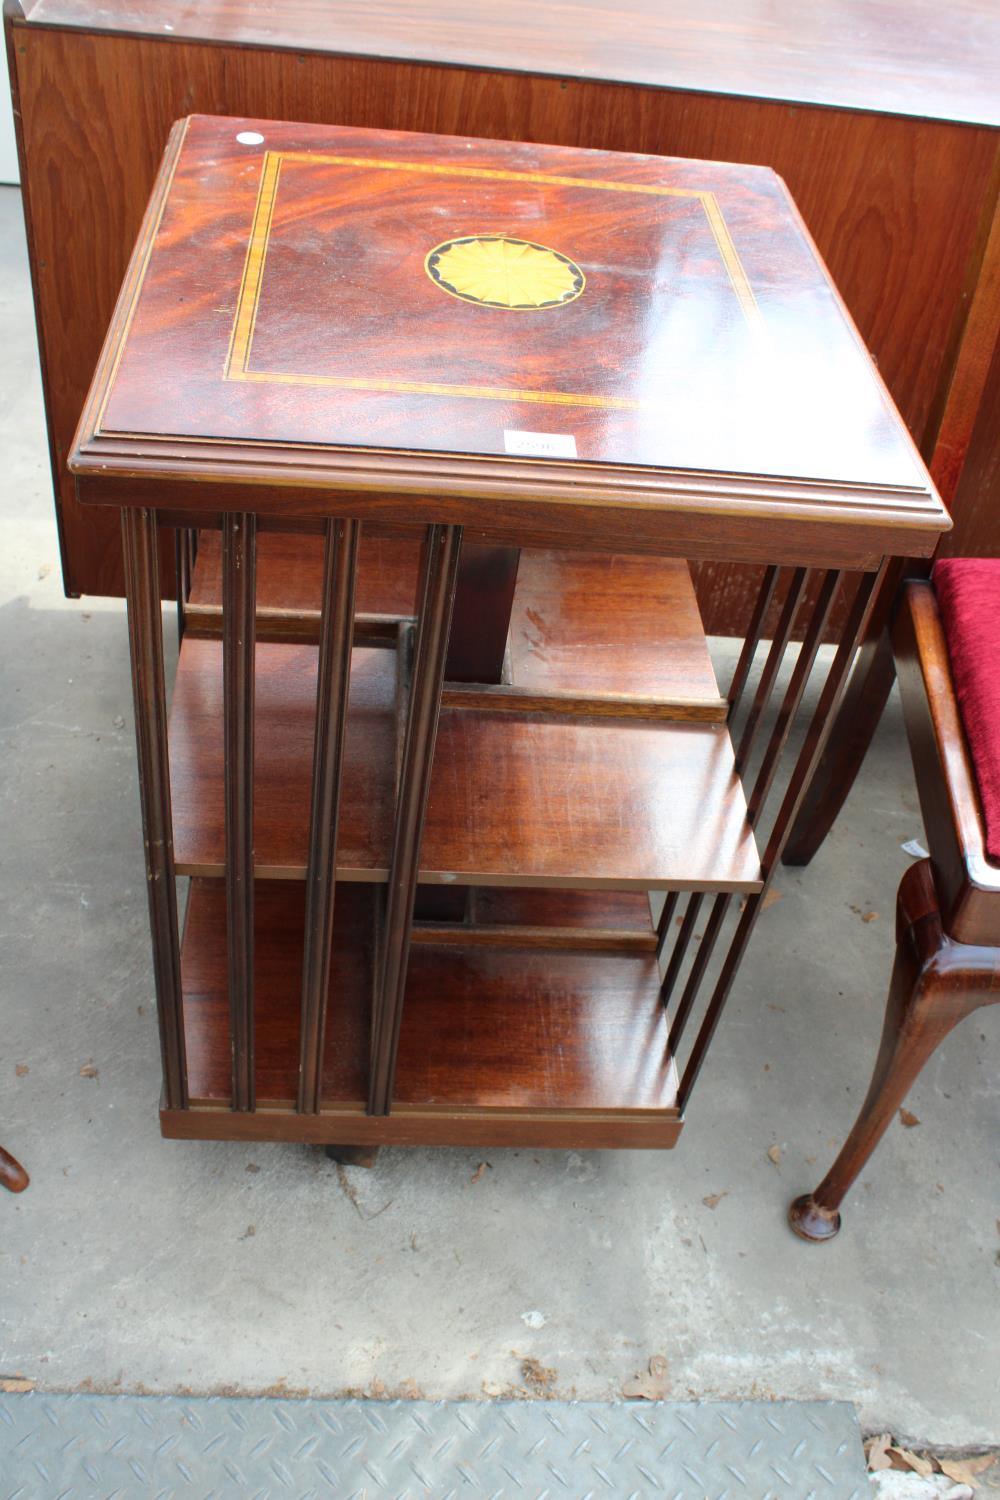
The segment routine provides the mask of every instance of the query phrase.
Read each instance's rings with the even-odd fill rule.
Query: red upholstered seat
[[[986,852],[990,860],[1000,865],[1000,559],[953,559],[939,560],[932,575],[945,634],[954,685],[980,797],[985,831]]]

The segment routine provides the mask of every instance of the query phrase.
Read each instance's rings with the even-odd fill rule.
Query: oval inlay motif
[[[511,310],[539,310],[562,306],[576,299],[584,289],[585,277],[580,268],[566,256],[542,245],[504,235],[477,235],[447,241],[435,247],[426,257],[425,268],[432,281],[448,294],[472,303]]]

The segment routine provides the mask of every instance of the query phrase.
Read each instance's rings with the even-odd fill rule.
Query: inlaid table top
[[[77,437],[72,461],[84,499],[144,504],[186,479],[183,506],[219,506],[220,484],[253,483],[257,508],[305,512],[330,509],[318,496],[347,489],[391,519],[445,519],[498,527],[544,521],[545,507],[562,506],[562,525],[599,526],[602,507],[611,521],[683,512],[720,531],[734,514],[743,528],[814,522],[861,553],[928,553],[948,521],[933,486],[783,186],[767,168],[445,137],[197,116],[175,126]]]

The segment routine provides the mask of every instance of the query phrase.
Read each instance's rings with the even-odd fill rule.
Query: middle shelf
[[[675,889],[750,892],[760,889],[760,864],[725,723],[516,711],[445,703],[441,713],[421,856],[420,883],[623,890]],[[534,690],[566,686],[573,655],[565,644],[547,661],[544,632],[566,643],[579,636],[581,676],[590,660],[604,674],[601,687],[628,692],[626,649],[633,639],[643,646],[644,691],[654,688],[655,645],[663,656],[662,678],[678,660],[707,702],[718,697],[685,563],[643,559],[610,579],[600,558],[590,589],[579,558],[522,554],[522,617],[540,644],[528,654],[511,631],[516,687],[519,658]],[[318,657],[313,645],[259,643],[256,652],[254,869],[259,878],[302,880],[306,872]],[[357,645],[353,652],[338,843],[338,880],[379,883],[387,878],[395,793],[400,691],[396,651]],[[175,855],[179,875],[224,875],[223,724],[222,647],[216,639],[186,639],[182,646],[171,708],[170,745]],[[538,620],[543,601],[560,601],[548,622]],[[600,639],[593,623],[598,614],[604,623]],[[663,608],[667,579],[672,607]]]

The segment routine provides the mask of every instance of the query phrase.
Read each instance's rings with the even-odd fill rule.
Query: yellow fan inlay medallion
[[[515,310],[535,310],[561,306],[575,300],[585,288],[585,277],[579,267],[567,257],[542,245],[504,235],[480,235],[447,241],[435,247],[426,257],[425,268],[431,280],[445,292],[462,300],[486,306]]]

